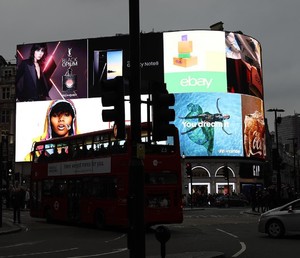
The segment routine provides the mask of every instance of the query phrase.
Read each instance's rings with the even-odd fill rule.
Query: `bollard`
[[[161,258],[165,258],[166,256],[166,243],[170,238],[170,232],[168,228],[164,226],[160,226],[156,228],[155,235],[156,239],[161,243]]]

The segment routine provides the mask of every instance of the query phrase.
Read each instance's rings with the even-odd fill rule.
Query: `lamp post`
[[[294,177],[294,181],[295,191],[298,192],[298,174],[296,170],[296,152],[297,142],[298,138],[297,137],[294,137],[286,139],[288,140],[292,140],[293,144],[293,165]]]
[[[275,125],[275,129],[276,145],[276,150],[277,158],[276,156],[277,168],[277,193],[280,200],[281,184],[281,179],[280,168],[279,151],[278,133],[278,127],[277,129],[278,120],[277,113],[279,112],[283,112],[286,110],[274,108],[273,109],[269,109],[266,111],[270,112],[274,112],[275,116],[275,122],[274,120]]]

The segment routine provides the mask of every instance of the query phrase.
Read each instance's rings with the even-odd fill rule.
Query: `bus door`
[[[67,196],[68,200],[68,206],[67,204],[68,210],[67,209],[68,214],[68,219],[71,221],[78,222],[80,219],[80,207],[81,187],[81,181],[78,179],[72,179],[69,181],[68,188]]]

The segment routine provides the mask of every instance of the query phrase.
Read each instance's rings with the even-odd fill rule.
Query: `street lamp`
[[[298,174],[296,170],[296,152],[297,142],[298,138],[297,137],[294,137],[286,139],[288,140],[292,140],[293,144],[293,163],[294,177],[294,181],[295,191],[298,192],[298,181],[297,183]]]
[[[278,132],[277,125],[279,121],[278,120],[277,113],[279,112],[283,112],[286,110],[274,108],[273,109],[269,109],[266,111],[270,112],[274,112],[275,116],[275,122],[274,120],[275,125],[275,129],[276,145],[276,152],[277,156],[276,160],[277,164],[277,193],[279,198],[280,198],[281,186],[281,180],[280,167],[279,150],[278,136]]]

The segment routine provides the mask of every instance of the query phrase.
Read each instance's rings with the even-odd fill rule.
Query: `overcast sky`
[[[177,30],[200,29],[209,29],[210,25],[222,21],[226,31],[240,31],[257,39],[262,45],[262,54],[265,100],[265,109],[274,108],[281,108],[286,110],[282,115],[292,115],[300,112],[300,89],[299,85],[300,65],[300,53],[298,49],[300,42],[300,17],[299,13],[300,7],[300,0],[294,0],[190,0],[140,0],[140,27],[143,32]],[[0,0],[0,54],[7,60],[13,62],[16,50],[16,45],[26,43],[91,38],[106,36],[112,36],[118,33],[129,34],[129,0]],[[269,127],[273,128],[274,113],[266,113],[269,123]]]

